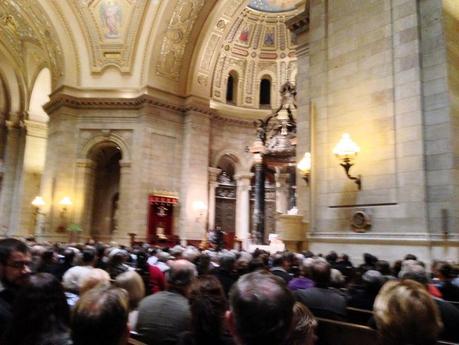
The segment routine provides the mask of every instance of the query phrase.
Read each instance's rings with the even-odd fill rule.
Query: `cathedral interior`
[[[222,228],[229,244],[242,248],[278,242],[293,250],[311,249],[315,252],[345,251],[358,260],[365,251],[391,261],[403,252],[412,252],[427,262],[434,258],[457,260],[459,256],[459,36],[459,0],[0,0],[0,236],[33,237],[43,241],[95,240],[115,242],[173,240],[194,244],[207,239],[209,229]]]

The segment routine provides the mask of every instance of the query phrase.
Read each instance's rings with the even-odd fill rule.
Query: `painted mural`
[[[301,0],[251,0],[248,6],[253,9],[266,12],[283,12],[293,10],[297,4],[301,2]]]
[[[99,10],[101,21],[104,26],[105,32],[105,38],[109,39],[118,38],[120,37],[120,29],[122,17],[122,9],[120,5],[117,1],[103,1],[100,5]]]

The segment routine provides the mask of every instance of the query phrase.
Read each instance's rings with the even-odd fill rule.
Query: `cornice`
[[[309,2],[308,2],[304,11],[293,17],[288,19],[285,23],[290,31],[291,31],[297,35],[303,32],[305,32],[309,31],[309,25],[310,21],[309,12]]]
[[[255,127],[253,123],[255,121],[251,120],[246,120],[238,118],[234,118],[221,116],[216,114],[212,117],[212,120],[226,123],[246,128],[253,128],[255,131]]]

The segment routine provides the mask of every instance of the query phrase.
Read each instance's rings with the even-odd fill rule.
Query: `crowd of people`
[[[306,252],[301,253],[283,252],[271,254],[259,249],[252,253],[234,250],[203,250],[192,246],[161,248],[145,244],[128,247],[91,242],[86,244],[43,244],[9,238],[0,240],[0,344],[11,345],[124,345],[132,335],[147,344],[160,345],[232,345],[293,345],[318,343],[316,328],[322,319],[354,322],[353,311],[368,311],[363,323],[377,330],[381,345],[434,345],[438,339],[459,342],[459,281],[457,267],[447,262],[435,260],[429,268],[415,256],[410,254],[392,264],[367,253],[363,255],[363,263],[356,267],[347,256],[331,252],[324,256]]]

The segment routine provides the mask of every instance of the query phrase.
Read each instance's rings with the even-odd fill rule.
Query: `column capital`
[[[93,160],[89,159],[78,159],[76,163],[77,168],[78,167],[85,168],[90,168],[94,167],[95,163]]]
[[[217,182],[218,175],[220,174],[222,170],[218,168],[212,167],[208,167],[209,177],[209,183],[213,183]]]
[[[6,119],[5,124],[8,130],[18,129],[22,129],[26,127],[25,126],[24,122],[20,119],[15,119],[13,120],[7,120]]]
[[[131,166],[131,161],[127,161],[121,160],[120,162],[119,160],[120,168],[130,168]]]
[[[234,175],[234,179],[237,180],[249,179],[250,180],[254,175],[253,173],[249,172],[243,172]]]

